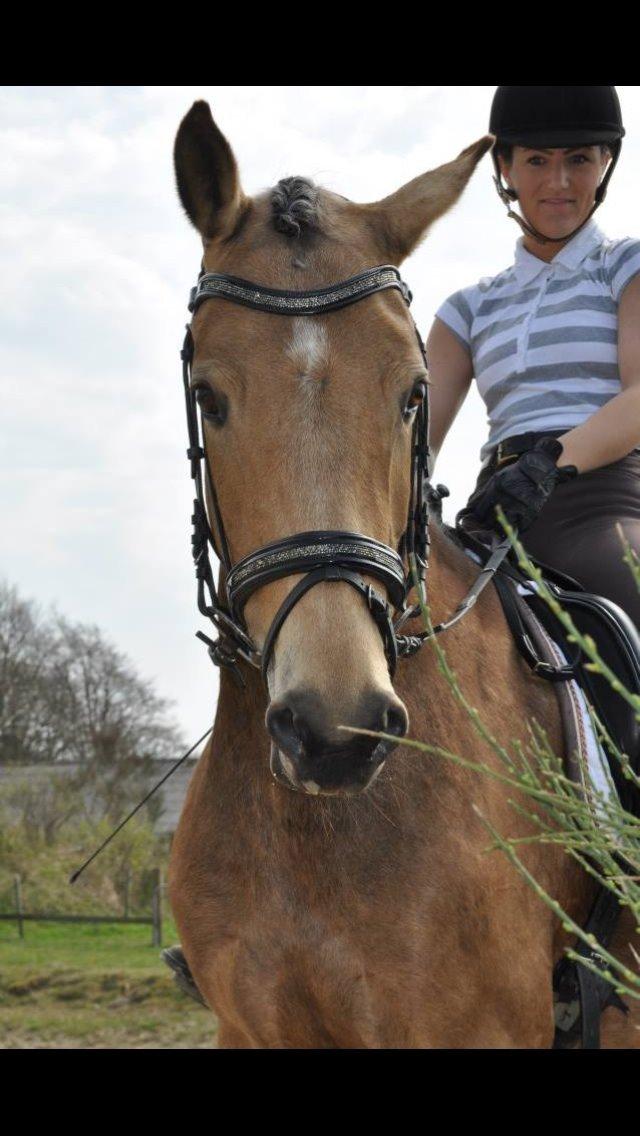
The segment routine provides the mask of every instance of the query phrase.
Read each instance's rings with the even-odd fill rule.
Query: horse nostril
[[[407,732],[409,723],[407,711],[400,703],[390,705],[385,712],[383,719],[384,724],[382,732],[390,734],[399,737],[403,737]]]
[[[267,711],[265,720],[267,728],[279,748],[291,757],[300,757],[303,752],[303,743],[297,731],[294,716],[291,710],[287,705],[275,702],[271,705]]]

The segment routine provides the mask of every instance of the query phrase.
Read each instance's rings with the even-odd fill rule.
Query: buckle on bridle
[[[407,305],[411,305],[413,297],[412,293],[410,289],[403,279],[398,279],[399,287],[402,295],[407,304]]]
[[[367,593],[367,602],[370,610],[374,617],[378,616],[386,618],[389,614],[389,607],[386,601],[377,593],[372,585],[368,584],[366,589]]]
[[[538,660],[531,668],[534,674],[552,681],[565,681],[576,678],[575,665],[567,664],[556,667],[542,660]]]
[[[215,666],[228,668],[236,683],[242,688],[246,688],[246,683],[239,666],[237,649],[230,645],[222,635],[215,642],[201,631],[197,631],[195,636],[207,645],[209,657]]]

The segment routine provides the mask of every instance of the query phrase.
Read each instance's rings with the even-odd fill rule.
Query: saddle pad
[[[571,779],[581,786],[584,798],[591,804],[598,819],[602,819],[602,808],[597,799],[598,793],[606,800],[619,799],[609,767],[608,759],[595,731],[584,692],[575,678],[559,683],[554,683],[554,688],[558,697],[566,746],[566,769]],[[569,661],[561,648],[538,620],[527,604],[523,602],[521,616],[541,656],[546,661],[557,667],[566,665]],[[538,589],[534,581],[517,585],[517,593],[523,597]]]
[[[566,681],[553,684],[559,704],[566,753],[565,768],[568,777],[581,787],[583,796],[591,806],[597,820],[603,820],[603,807],[598,800],[598,793],[606,800],[620,799],[612,777],[607,756],[597,737],[589,712],[586,697],[578,682],[574,678]],[[515,585],[515,592],[523,598],[519,604],[520,616],[541,658],[555,667],[566,665],[569,661],[564,652],[532,612],[524,597],[538,591],[535,581],[528,580],[525,584]],[[479,556],[470,548],[464,547],[465,554],[477,563],[482,563]]]

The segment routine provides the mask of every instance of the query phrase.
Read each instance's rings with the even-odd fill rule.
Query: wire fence
[[[147,925],[151,927],[151,946],[162,946],[163,910],[163,895],[164,887],[161,868],[154,869],[155,882],[152,893],[150,914],[145,916],[130,916],[129,911],[129,886],[125,890],[123,915],[65,914],[46,912],[29,912],[24,910],[22,880],[21,875],[15,874],[13,884],[13,895],[15,910],[0,913],[0,920],[17,923],[19,937],[25,940],[25,924],[31,922],[77,923],[94,924]]]

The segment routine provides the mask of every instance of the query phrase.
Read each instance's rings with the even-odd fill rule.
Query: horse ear
[[[382,246],[385,258],[399,265],[414,249],[427,232],[432,223],[454,205],[461,195],[476,166],[495,140],[494,135],[486,135],[460,153],[454,160],[417,177],[386,198],[364,207],[369,213],[370,221]]]
[[[200,100],[195,102],[180,124],[174,144],[174,162],[178,194],[188,217],[206,241],[233,231],[240,212],[247,202],[242,191],[235,157],[228,142],[215,123],[208,102]]]

